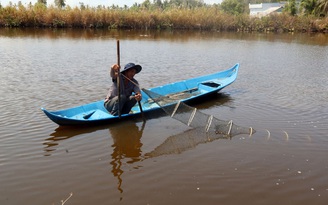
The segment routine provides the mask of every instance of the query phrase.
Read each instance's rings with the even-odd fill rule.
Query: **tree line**
[[[327,16],[328,12],[328,0],[288,0],[284,11],[292,15],[298,14],[303,15]],[[152,0],[152,3],[150,0],[146,0],[140,4],[136,3],[130,8],[133,9],[139,8],[152,9],[164,9],[176,8],[191,9],[191,8],[208,6],[210,5],[205,4],[203,0]],[[281,0],[223,0],[221,4],[214,4],[214,6],[218,6],[220,8],[225,12],[232,14],[240,14],[249,12],[248,6],[249,4],[268,3],[279,3]],[[66,5],[66,0],[54,0],[54,3],[57,8],[64,8]],[[36,2],[42,4],[47,5],[47,0],[39,0]],[[84,10],[87,6],[80,2],[80,8]],[[118,6],[112,5],[111,8],[119,8]],[[126,5],[122,8],[126,9],[130,9]],[[97,7],[103,7],[101,4]]]
[[[241,31],[311,31],[328,32],[328,0],[287,0],[282,14],[274,14],[263,17],[251,17],[249,14],[249,4],[268,3],[280,2],[276,0],[223,0],[221,4],[208,5],[202,0],[146,0],[141,3],[134,3],[131,7],[126,6],[120,7],[116,5],[107,6],[99,5],[95,7],[91,7],[80,2],[79,6],[73,8],[66,4],[65,0],[39,0],[34,4],[30,3],[24,6],[20,1],[17,5],[11,3],[5,6],[0,4],[0,27],[66,27],[97,28],[120,29],[191,29],[214,30]]]

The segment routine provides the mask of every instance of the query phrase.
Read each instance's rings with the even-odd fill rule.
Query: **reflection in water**
[[[44,146],[45,144],[44,151],[45,151],[44,156],[51,156],[52,152],[54,152],[59,144],[59,141],[71,138],[72,137],[79,134],[82,134],[80,130],[78,131],[80,132],[74,132],[74,130],[70,129],[66,129],[62,127],[57,127],[54,132],[49,135],[52,137],[47,138],[43,144]]]
[[[137,162],[141,160],[141,155],[142,151],[141,150],[142,144],[140,140],[142,136],[144,128],[146,123],[144,121],[140,129],[135,123],[123,123],[113,127],[109,129],[111,135],[113,139],[113,143],[112,148],[113,146],[112,160],[110,163],[112,166],[112,172],[114,176],[118,179],[118,190],[123,194],[123,189],[121,188],[122,180],[121,176],[124,172],[122,168],[123,162],[121,162],[125,159],[130,159],[126,163],[131,163]]]
[[[206,132],[203,127],[199,127],[191,129],[179,134],[168,137],[163,143],[158,146],[151,152],[145,154],[145,158],[163,156],[161,155],[179,154],[185,151],[190,150],[196,147],[197,145],[211,142],[220,139],[230,139],[236,135],[245,134],[250,135],[250,129],[238,126],[238,130],[236,130],[229,135],[222,134],[213,129]]]
[[[141,139],[146,125],[146,121],[143,121],[141,126],[138,126],[136,122],[130,121],[124,121],[126,122],[118,123],[109,127],[109,133],[113,140],[111,159],[110,163],[113,176],[118,180],[117,188],[120,193],[123,193],[122,185],[123,181],[122,176],[124,172],[124,164],[132,164],[150,158],[173,154],[179,154],[187,150],[191,150],[200,144],[211,142],[218,139],[229,139],[235,135],[240,134],[248,134],[248,128],[242,131],[246,132],[239,132],[229,136],[221,134],[219,134],[213,130],[206,133],[203,128],[193,128],[176,135],[170,136],[159,145],[152,151],[142,155],[142,144]],[[70,127],[71,128],[61,127],[56,128],[54,132],[50,134],[51,137],[46,139],[43,145],[45,145],[44,152],[45,150],[45,156],[50,156],[52,152],[54,152],[60,141],[83,134],[90,133],[105,129],[108,129],[108,126],[101,126],[80,128]],[[220,105],[225,104],[232,100],[228,94],[218,93],[217,95],[213,95],[213,97],[198,105],[199,108],[204,109],[211,107],[213,104]],[[147,114],[149,121],[152,116]]]
[[[318,44],[324,46],[328,45],[328,36],[322,33],[284,33],[280,34],[270,33],[253,33],[237,32],[233,33],[229,32],[216,32],[176,30],[131,30],[129,31],[112,29],[108,30],[109,29],[45,29],[23,28],[0,28],[0,36],[15,37],[19,36],[22,37],[38,38],[59,39],[84,39],[89,40],[100,39],[104,40],[110,38],[130,39],[157,39],[173,41],[185,41],[201,39],[215,39],[219,38],[224,39],[255,41],[268,41],[272,42],[277,41],[282,41],[288,43],[297,42],[301,44],[318,45]]]
[[[185,151],[195,148],[197,145],[211,142],[220,139],[230,139],[236,135],[245,134],[250,134],[249,128],[239,127],[241,126],[235,126],[234,131],[229,135],[225,135],[220,133],[214,129],[210,129],[207,133],[203,127],[199,127],[188,130],[182,133],[176,135],[170,136],[162,143],[158,146],[151,152],[147,153],[143,156],[141,155],[142,151],[141,148],[142,146],[141,139],[145,125],[144,121],[140,130],[138,126],[134,123],[128,124],[124,124],[111,128],[110,132],[113,138],[114,142],[112,146],[113,147],[112,160],[110,164],[112,165],[112,172],[114,176],[118,179],[118,189],[120,193],[123,193],[122,184],[123,180],[122,179],[124,161],[131,164],[149,158],[159,157],[160,156],[174,154],[179,154]]]
[[[71,138],[71,137],[87,133],[91,133],[103,129],[109,129],[109,134],[113,139],[111,159],[110,160],[111,172],[117,180],[117,189],[121,194],[124,192],[122,187],[123,181],[122,175],[124,174],[124,165],[131,164],[144,160],[165,155],[178,154],[196,147],[197,145],[211,142],[220,139],[229,139],[235,135],[244,134],[249,134],[249,129],[237,126],[237,129],[228,136],[220,133],[215,129],[211,129],[206,133],[204,127],[200,127],[192,128],[184,132],[171,136],[170,136],[153,150],[143,155],[142,152],[142,144],[141,140],[146,125],[146,121],[142,122],[141,126],[137,126],[140,124],[132,121],[124,121],[126,122],[118,123],[110,127],[106,126],[100,127],[72,128],[58,127],[43,144],[45,145],[45,156],[50,156],[52,152],[56,150],[56,146],[58,146],[59,141]],[[227,102],[232,101],[231,97],[228,94],[220,93],[207,100],[199,105],[203,109],[213,106],[213,103],[217,105],[227,104]]]
[[[126,164],[132,164],[144,160],[165,155],[180,154],[185,151],[193,149],[198,145],[211,142],[220,139],[231,139],[233,136],[241,134],[249,134],[249,129],[245,128],[239,127],[237,131],[228,136],[217,132],[216,130],[210,130],[206,133],[203,127],[199,128],[191,128],[184,132],[172,136],[168,136],[163,142],[151,151],[143,155],[142,152],[142,144],[141,139],[147,122],[143,120],[141,126],[138,126],[139,123],[132,121],[126,121],[124,122],[118,123],[112,126],[103,126],[79,128],[58,127],[54,132],[50,134],[51,137],[46,139],[43,145],[45,145],[44,152],[45,150],[45,156],[50,156],[52,152],[54,152],[60,141],[83,134],[95,132],[100,130],[109,129],[109,134],[113,140],[111,157],[110,162],[111,172],[117,180],[117,189],[121,194],[124,192],[122,187],[124,170]],[[206,109],[213,106],[213,102],[216,106],[226,104],[233,100],[228,94],[219,93],[197,105],[201,109]],[[152,115],[147,115],[149,121]],[[193,104],[197,104],[196,100]]]
[[[188,130],[182,133],[168,137],[163,143],[158,146],[152,151],[148,153],[145,154],[146,157],[156,157],[164,155],[177,154],[179,154],[185,151],[190,150],[196,147],[197,145],[205,143],[211,142],[218,139],[229,139],[231,138],[225,135],[212,133],[205,133],[203,128],[196,128],[194,129]]]
[[[141,140],[146,124],[145,120],[140,127],[134,122],[128,121],[120,123],[114,125],[109,128],[109,132],[113,139],[111,159],[110,166],[111,164],[111,171],[113,175],[118,181],[117,188],[120,193],[124,193],[122,187],[123,181],[122,176],[124,172],[124,163],[131,164],[144,160],[165,155],[180,154],[185,151],[193,149],[199,144],[208,143],[220,139],[231,139],[231,137],[241,134],[249,134],[248,129],[240,129],[239,132],[234,132],[234,134],[229,136],[217,133],[215,130],[210,130],[207,134],[203,128],[196,128],[190,129],[182,133],[176,135],[170,136],[159,145],[152,151],[142,155],[142,144]],[[108,129],[108,127],[78,128],[72,128],[58,127],[43,144],[44,146],[45,156],[50,156],[52,152],[56,150],[56,146],[58,146],[60,141],[79,135],[87,133],[91,133],[100,129]]]
[[[60,127],[60,126],[56,128],[53,133],[51,133],[49,138],[47,138],[43,144],[44,146],[45,144],[44,151],[45,151],[44,156],[51,156],[52,152],[54,152],[59,144],[59,141],[65,140],[75,136],[87,133],[91,133],[108,127],[109,126],[85,127]]]

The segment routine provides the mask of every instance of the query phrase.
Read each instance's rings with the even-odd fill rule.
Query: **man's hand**
[[[116,64],[115,64],[111,66],[111,71],[110,69],[111,75],[112,77],[117,78],[117,77],[119,73],[120,66]]]
[[[141,93],[136,93],[135,96],[134,96],[137,101],[139,101],[143,98],[142,97]]]

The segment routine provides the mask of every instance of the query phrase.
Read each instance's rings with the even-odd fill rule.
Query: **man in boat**
[[[109,90],[108,94],[106,97],[104,105],[108,112],[113,115],[117,116],[119,112],[119,108],[121,114],[126,114],[130,112],[132,107],[142,98],[140,89],[138,81],[133,77],[142,70],[142,67],[133,63],[129,63],[125,65],[124,70],[119,73],[120,66],[116,64],[112,65],[110,70],[110,74],[113,83]],[[118,93],[118,87],[120,87],[120,98],[119,100]],[[120,84],[117,83],[118,77]]]

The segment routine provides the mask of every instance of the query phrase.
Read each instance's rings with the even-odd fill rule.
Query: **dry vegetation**
[[[198,7],[189,9],[173,8],[165,10],[157,9],[150,10],[144,9],[136,9],[108,8],[103,7],[93,8],[88,7],[84,8],[72,8],[68,6],[62,9],[53,6],[47,7],[39,3],[25,7],[23,5],[0,7],[0,27],[38,27],[61,28],[94,28],[117,29],[192,29],[205,30],[228,31],[258,31],[263,32],[267,31],[278,32],[328,32],[328,17],[320,18],[312,16],[293,16],[286,14],[277,14],[259,18],[250,17],[248,14],[233,15],[225,13],[217,7]]]

